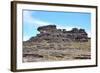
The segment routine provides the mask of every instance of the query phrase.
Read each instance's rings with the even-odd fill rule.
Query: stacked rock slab
[[[74,41],[83,42],[87,42],[88,40],[88,36],[84,29],[72,28],[72,30],[68,31],[65,29],[58,29],[57,30],[56,25],[49,25],[45,26],[38,27],[38,29],[37,30],[41,33],[37,34],[37,36],[31,38],[27,41],[40,42],[44,40],[48,42],[65,42]]]

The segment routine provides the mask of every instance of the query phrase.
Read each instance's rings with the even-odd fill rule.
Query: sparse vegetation
[[[41,43],[42,42],[38,43],[31,43],[30,42],[31,46],[23,45],[23,52],[24,50],[23,55],[23,62],[33,62],[48,61],[52,61],[67,60],[72,60],[77,59],[75,60],[80,59],[89,59],[91,58],[91,54],[89,53],[91,53],[91,49],[90,40],[87,42],[71,42],[63,43],[65,42],[55,43],[48,43],[45,41],[44,43],[44,41]],[[26,53],[26,57],[25,55]]]

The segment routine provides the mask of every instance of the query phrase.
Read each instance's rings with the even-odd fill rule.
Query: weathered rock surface
[[[71,29],[73,30],[67,31],[64,29],[57,29],[55,25],[47,25],[49,26],[45,26],[39,27],[37,30],[41,33],[36,35],[38,36],[32,37],[27,41],[23,41],[23,62],[33,62],[48,61],[58,61],[63,60],[84,59],[91,59],[91,48],[90,50],[91,45],[90,41],[91,41],[84,29],[79,29],[75,28]]]

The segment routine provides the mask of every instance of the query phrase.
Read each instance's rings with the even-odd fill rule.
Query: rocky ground
[[[90,40],[87,42],[68,42],[64,43],[66,42],[54,43],[49,43],[45,41],[41,42],[34,42],[28,43],[30,42],[26,43],[24,41],[23,46],[23,62],[36,62],[51,61],[59,61],[68,60],[87,59],[91,59],[91,48],[90,50],[91,45],[90,44]]]

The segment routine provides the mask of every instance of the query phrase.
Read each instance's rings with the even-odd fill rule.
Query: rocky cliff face
[[[67,31],[64,29],[58,29],[57,30],[56,25],[47,25],[49,26],[45,26],[39,27],[37,30],[41,33],[36,35],[38,36],[32,37],[27,41],[23,41],[23,62],[32,62],[36,61],[34,62],[43,61],[49,61],[64,60],[82,59],[90,59],[91,57],[90,50],[91,52],[90,46],[91,48],[90,41],[92,41],[88,38],[88,34],[87,34],[84,29],[79,29],[75,28],[71,29],[73,30]]]
[[[37,30],[41,33],[36,35],[38,36],[36,36],[31,38],[27,41],[38,42],[40,42],[44,40],[48,42],[64,42],[75,41],[84,42],[88,41],[88,36],[84,29],[79,29],[75,28],[71,29],[73,30],[67,31],[64,29],[58,29],[57,30],[56,25],[47,25],[49,26],[45,26],[39,27]]]

